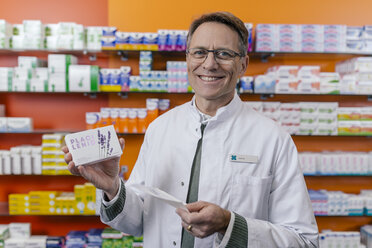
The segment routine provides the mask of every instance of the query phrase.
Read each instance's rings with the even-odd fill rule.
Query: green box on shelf
[[[60,54],[49,54],[48,57],[48,71],[50,80],[49,84],[50,84],[49,90],[52,92],[69,92],[69,84],[68,79],[69,67],[70,65],[74,65],[78,63],[78,58],[72,55]]]
[[[70,65],[69,70],[69,91],[74,92],[96,92],[98,91],[99,83],[100,79],[99,68],[98,66],[90,65]]]

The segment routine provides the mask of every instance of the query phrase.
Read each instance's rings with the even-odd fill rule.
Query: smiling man
[[[101,208],[101,220],[114,228],[129,234],[144,236],[144,247],[234,247],[318,247],[318,231],[303,176],[298,161],[296,148],[290,136],[276,124],[253,110],[241,101],[235,90],[238,79],[244,75],[248,65],[247,46],[247,32],[242,21],[230,13],[217,12],[204,15],[191,24],[188,36],[188,46],[186,54],[189,81],[195,92],[192,101],[177,107],[156,119],[148,128],[138,159],[128,182],[124,183],[118,176],[119,159],[86,166],[75,167],[70,153],[64,148],[66,161],[72,174],[81,175],[104,191],[103,204]],[[140,184],[161,189],[186,202],[188,211],[181,209],[174,211],[172,207],[150,196],[136,193],[132,188],[131,184]]]

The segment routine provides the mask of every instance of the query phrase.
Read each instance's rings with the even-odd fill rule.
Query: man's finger
[[[183,221],[189,213],[185,210],[180,208],[177,208],[176,211],[176,213],[180,216]]]
[[[125,145],[125,141],[124,138],[119,138],[119,142],[122,150],[124,150]]]
[[[186,205],[189,211],[192,212],[198,212],[202,209],[207,205],[207,203],[202,201],[198,201],[196,202],[190,203]]]
[[[66,153],[64,156],[64,158],[67,164],[68,163],[71,161],[72,161],[72,157],[71,153]]]
[[[80,174],[73,161],[69,162],[68,166],[68,170],[74,175],[80,176]]]
[[[63,146],[61,149],[64,153],[68,153],[69,151],[67,146]]]

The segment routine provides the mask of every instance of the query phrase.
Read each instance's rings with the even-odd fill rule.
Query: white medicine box
[[[114,128],[112,124],[109,126],[103,127],[66,135],[65,138],[65,142],[72,156],[75,166],[84,165],[98,162],[106,160],[112,158],[116,157],[120,157],[122,153],[121,147]]]

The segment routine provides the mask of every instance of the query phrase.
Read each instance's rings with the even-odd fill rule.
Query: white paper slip
[[[145,185],[135,184],[134,184],[129,186],[133,188],[134,189],[136,189],[140,191],[158,199],[176,208],[180,208],[185,210],[188,212],[189,212],[186,206],[186,203],[185,203],[171,195],[166,192],[161,190],[157,188],[144,186]]]

